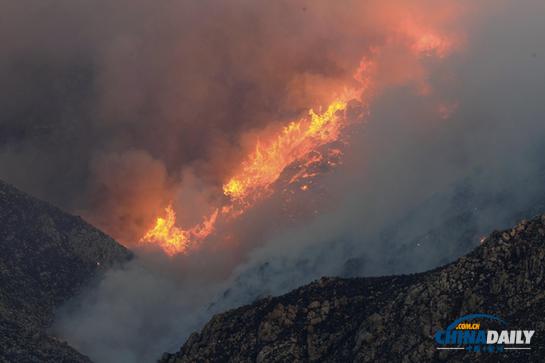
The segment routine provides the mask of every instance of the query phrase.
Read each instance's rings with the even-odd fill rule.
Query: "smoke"
[[[141,236],[165,206],[165,200],[172,200],[178,192],[188,199],[175,203],[176,210],[182,214],[194,197],[184,189],[184,176],[191,175],[217,194],[221,194],[221,185],[255,142],[254,133],[274,124],[278,127],[308,110],[327,104],[332,96],[350,85],[361,58],[374,47],[383,47],[393,35],[417,31],[414,23],[436,28],[443,22],[450,24],[461,10],[450,2],[440,7],[427,0],[408,5],[400,1],[362,3],[355,1],[339,6],[330,2],[280,1],[263,4],[242,0],[219,3],[213,1],[150,3],[145,1],[111,2],[101,1],[92,6],[82,1],[53,1],[7,4],[3,12],[1,29],[3,45],[0,64],[2,124],[0,145],[1,177],[38,196],[82,215],[127,245],[134,245],[136,236]],[[167,172],[164,189],[150,191],[149,204],[133,202],[133,184],[142,186],[161,182],[145,172],[150,160],[131,156],[134,152],[145,153]],[[421,78],[422,69],[404,54],[400,53],[410,64],[398,61],[384,65],[389,68],[384,84],[404,77]],[[141,169],[141,173],[114,172],[110,181],[104,179],[120,158],[126,159],[122,168]]]
[[[141,218],[145,220],[155,217],[152,211],[161,208],[164,204],[168,194],[167,174],[164,164],[160,161],[152,158],[147,152],[140,150],[128,150],[122,153],[113,153],[97,155],[91,162],[90,169],[93,180],[91,194],[94,198],[89,201],[89,207],[103,210],[104,211],[93,219],[98,225],[105,226],[112,235],[130,234],[129,240],[136,240],[139,236],[139,225],[143,222],[133,216],[133,211],[140,211]]]
[[[374,1],[370,2],[292,1],[259,2],[243,0],[151,3],[143,1],[87,2],[60,1],[4,3],[0,21],[0,113],[0,177],[38,196],[80,214],[135,250],[140,257],[122,269],[111,271],[60,312],[53,332],[98,362],[153,361],[165,350],[174,350],[213,313],[271,294],[279,294],[324,275],[360,276],[421,271],[449,261],[477,245],[480,236],[545,208],[543,148],[545,106],[541,100],[545,85],[543,5],[541,1],[524,1],[524,6],[506,1],[471,2],[449,1]],[[327,104],[333,95],[354,84],[362,57],[375,61],[363,69],[373,76],[369,115],[348,112],[356,122],[344,151],[343,164],[320,178],[308,193],[297,193],[288,204],[280,197],[262,201],[241,219],[217,227],[219,232],[191,254],[168,258],[152,246],[137,246],[136,241],[171,201],[182,225],[194,225],[215,206],[221,205],[221,186],[255,143],[255,136],[282,126],[309,110]],[[426,31],[437,31],[453,44],[426,35]]]
[[[138,261],[132,261],[121,269],[107,272],[97,289],[88,289],[79,299],[64,307],[61,312],[63,318],[54,329],[54,333],[60,333],[62,337],[68,338],[73,347],[90,355],[94,362],[149,362],[157,360],[165,349],[178,343],[178,336],[181,327],[196,329],[205,317],[198,314],[202,302],[210,299],[211,290],[218,288],[211,283],[200,285],[198,281],[185,281],[183,290],[172,272],[163,271],[156,265],[148,265]]]
[[[481,237],[495,229],[506,228],[522,218],[528,218],[545,210],[545,164],[542,160],[545,106],[538,100],[543,91],[545,68],[539,49],[543,49],[545,28],[534,14],[543,4],[526,2],[527,7],[515,9],[504,2],[469,28],[470,39],[464,54],[428,68],[430,84],[437,92],[424,96],[405,87],[390,87],[371,107],[372,111],[363,132],[355,137],[339,176],[332,174],[324,183],[333,194],[330,199],[337,202],[333,212],[320,214],[313,222],[278,233],[261,248],[255,249],[246,263],[238,267],[231,280],[227,296],[218,299],[217,303],[223,308],[245,303],[260,296],[283,293],[322,276],[363,276],[424,271],[448,262],[477,246]],[[446,99],[454,107],[446,116],[438,106]]]

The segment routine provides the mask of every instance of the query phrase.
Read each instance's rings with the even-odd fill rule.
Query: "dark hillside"
[[[0,361],[12,362],[79,361],[89,360],[65,344],[44,333],[51,323],[56,308],[79,291],[81,287],[100,272],[119,262],[125,261],[130,258],[130,252],[112,239],[87,223],[79,217],[70,215],[46,203],[29,196],[5,183],[0,180]]]
[[[434,270],[414,275],[351,279],[325,278],[279,297],[266,299],[213,317],[200,333],[193,333],[177,353],[164,355],[160,362],[165,363],[200,362],[382,362],[475,361],[544,362],[545,335],[545,215],[529,221],[524,221],[511,230],[493,233],[474,251],[452,263]],[[461,316],[475,313],[495,314],[508,322],[512,329],[536,330],[530,350],[508,351],[501,353],[480,353],[437,350],[434,334]]]

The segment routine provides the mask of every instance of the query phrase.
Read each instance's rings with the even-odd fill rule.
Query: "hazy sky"
[[[176,2],[120,1],[0,1],[0,177],[22,189],[84,217],[131,247],[166,204],[172,200],[182,222],[197,219],[221,197],[221,186],[247,153],[251,136],[268,127],[280,125],[330,101],[331,94],[350,84],[363,56],[377,60],[375,91],[366,116],[350,115],[357,119],[341,166],[319,180],[322,193],[299,197],[303,206],[318,197],[324,209],[288,224],[278,199],[266,200],[230,227],[240,238],[228,249],[215,249],[213,238],[193,254],[169,259],[155,252],[142,250],[138,259],[119,271],[110,271],[98,287],[87,291],[60,315],[55,332],[98,362],[151,361],[167,349],[173,350],[212,313],[269,294],[278,294],[324,275],[371,275],[420,271],[451,260],[477,245],[481,235],[545,209],[544,179],[545,87],[545,3],[541,1],[346,1],[341,5],[332,1],[180,1]],[[439,33],[456,43],[447,54],[415,56],[407,39],[422,29]]]

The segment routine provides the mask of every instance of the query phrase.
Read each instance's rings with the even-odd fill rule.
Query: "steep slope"
[[[58,362],[65,361],[76,362],[89,360],[64,343],[46,334],[46,330],[51,324],[55,309],[61,304],[78,292],[80,288],[98,273],[119,262],[125,261],[130,258],[130,252],[109,237],[85,222],[81,218],[69,215],[46,203],[30,197],[0,180],[0,361],[13,362]]]
[[[164,354],[161,363],[201,362],[272,362],[320,361],[325,362],[412,362],[435,361],[515,361],[534,362],[543,361],[545,337],[543,333],[545,324],[545,215],[530,221],[524,221],[511,230],[493,233],[475,250],[451,264],[420,274],[372,278],[343,279],[325,278],[279,297],[269,298],[213,317],[200,333],[193,333],[177,354]],[[486,313],[501,317],[513,327],[536,330],[530,350],[495,353],[479,353],[437,350],[434,334],[461,316],[474,313]]]

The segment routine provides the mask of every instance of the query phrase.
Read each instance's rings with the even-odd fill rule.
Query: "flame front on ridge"
[[[257,141],[254,149],[242,162],[240,167],[222,186],[225,201],[200,223],[188,229],[183,229],[176,226],[176,215],[171,205],[166,208],[164,216],[158,217],[155,223],[141,239],[141,243],[157,244],[169,255],[184,253],[197,246],[199,242],[205,239],[213,232],[218,219],[228,220],[239,216],[258,201],[272,194],[272,186],[288,166],[322,147],[339,139],[342,131],[347,125],[348,119],[344,113],[350,100],[367,101],[376,75],[377,59],[380,55],[380,49],[371,48],[371,58],[365,57],[361,60],[359,67],[353,76],[360,86],[356,89],[346,90],[344,94],[334,99],[322,113],[310,109],[307,116],[289,123],[276,134],[263,136]],[[441,59],[452,51],[453,43],[446,37],[416,26],[408,22],[403,29],[404,35],[410,39],[409,49],[418,56],[427,56],[434,55]],[[303,163],[300,171],[291,178],[290,184],[316,175],[308,170],[314,163]],[[304,184],[298,188],[303,192],[309,189],[308,184]]]
[[[176,215],[171,205],[166,208],[164,216],[157,218],[154,226],[141,238],[140,242],[158,244],[169,255],[187,252],[194,243],[204,239],[213,232],[216,221],[219,216],[228,217],[235,217],[241,214],[256,202],[272,193],[271,186],[279,177],[284,169],[289,165],[319,147],[333,141],[337,140],[345,119],[341,113],[345,111],[351,94],[347,95],[332,102],[323,113],[318,113],[311,109],[307,116],[300,120],[291,122],[277,135],[264,142],[257,142],[255,149],[242,164],[240,170],[223,185],[223,193],[228,199],[225,205],[217,209],[201,223],[186,230],[176,226]],[[300,173],[303,177],[306,173]]]

